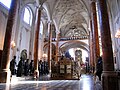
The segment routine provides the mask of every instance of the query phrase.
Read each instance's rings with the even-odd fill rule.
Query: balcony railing
[[[64,38],[60,38],[59,42],[60,41],[64,41],[73,40],[79,40],[88,39],[88,36],[83,36],[81,37],[74,37]],[[48,39],[46,38],[45,37],[44,42],[48,42]],[[52,42],[56,41],[56,38],[52,38]]]

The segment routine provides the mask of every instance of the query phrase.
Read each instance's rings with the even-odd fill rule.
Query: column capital
[[[48,20],[47,23],[52,24],[53,24],[52,20]]]
[[[38,6],[42,6],[46,0],[36,0],[36,5]]]
[[[60,30],[56,30],[56,33],[57,35],[60,34]]]
[[[37,5],[36,8],[40,10],[43,10],[43,7],[41,5]]]
[[[39,6],[39,9],[42,10],[44,9],[43,6]]]
[[[88,2],[92,3],[92,2],[96,3],[96,0],[91,0]]]

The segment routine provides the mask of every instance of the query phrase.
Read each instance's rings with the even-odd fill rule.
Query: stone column
[[[4,45],[2,55],[0,73],[0,82],[3,83],[9,83],[10,81],[10,74],[11,74],[9,69],[10,63],[10,59],[9,61],[10,55],[10,50],[11,38],[13,25],[15,21],[15,18],[17,9],[18,1],[20,0],[12,0],[10,10],[9,11],[7,24],[6,29],[5,37],[4,41]]]
[[[90,20],[90,26],[91,28],[90,37],[89,41],[90,39],[90,62],[92,69],[93,74],[94,72],[95,67],[94,60],[94,49],[93,36],[93,32],[92,28],[93,30],[92,25],[92,20]]]
[[[37,19],[35,30],[35,34],[34,47],[34,77],[36,80],[39,76],[38,65],[38,53],[39,39],[39,34],[40,28],[41,14],[41,8],[38,8],[37,15],[37,17],[36,21]]]
[[[119,90],[118,87],[118,79],[116,74],[114,70],[114,65],[113,56],[112,45],[111,36],[109,22],[107,7],[106,0],[97,0],[98,2],[97,6],[98,6],[99,21],[101,33],[102,50],[103,54],[102,59],[103,57],[103,73],[102,78],[103,90]]]
[[[94,51],[94,60],[95,70],[96,68],[97,61],[100,55],[99,41],[98,31],[97,18],[96,5],[96,1],[95,0],[91,0],[91,12],[92,26],[92,31],[93,37]]]
[[[57,38],[56,41],[56,52],[55,61],[58,62],[59,49],[59,43],[60,33],[55,33],[57,34],[56,37]]]
[[[51,61],[50,63],[51,59],[51,49],[52,37],[52,26],[51,22],[48,23],[49,27],[48,25],[49,29],[49,35],[48,39],[49,37],[48,44],[48,62],[49,72],[51,68],[50,65],[51,67]]]
[[[0,70],[1,68],[1,60],[2,54],[2,50],[0,50]]]

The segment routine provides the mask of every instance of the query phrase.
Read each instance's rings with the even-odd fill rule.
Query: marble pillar
[[[0,50],[0,70],[1,68],[1,62],[2,54],[2,50]]]
[[[98,29],[97,18],[96,5],[96,1],[95,0],[91,0],[91,13],[92,27],[93,40],[94,48],[93,47],[94,51],[93,49],[94,55],[94,62],[95,68],[96,70],[96,65],[98,61],[99,56],[100,58],[100,53],[99,42]]]
[[[49,28],[49,34],[48,47],[48,63],[49,71],[52,71],[50,69],[52,68],[50,67],[51,65],[51,54],[52,50],[51,52],[52,48],[51,50],[52,45],[51,47],[52,41],[52,25],[50,21],[48,25],[50,26],[48,26]]]
[[[35,34],[34,47],[34,77],[36,80],[39,76],[38,65],[38,54],[39,40],[39,34],[40,28],[41,14],[41,8],[38,8],[37,11],[37,20],[35,30]]]
[[[12,0],[10,9],[9,10],[8,18],[7,23],[5,36],[3,49],[1,61],[0,76],[0,83],[9,83],[10,81],[10,77],[11,73],[9,68],[10,64],[10,51],[11,45],[10,47],[11,43],[11,39],[12,31],[15,20],[16,12],[17,10],[18,0]]]
[[[56,57],[55,55],[56,64],[58,62],[59,50],[59,43],[60,33],[57,33],[56,38],[57,38],[56,43]]]
[[[98,17],[99,15],[99,20],[101,35],[102,48],[103,56],[102,54],[103,62],[103,71],[102,80],[103,90],[119,90],[118,87],[118,78],[116,72],[114,71],[114,67],[113,54],[112,47],[111,34],[110,30],[109,21],[107,7],[106,0],[97,0],[98,14],[99,14]]]
[[[89,41],[90,39],[89,43],[90,41],[90,63],[92,70],[93,74],[94,72],[95,67],[94,60],[94,49],[93,36],[93,32],[92,28],[93,30],[92,25],[92,20],[90,20],[90,26],[91,28],[90,37]]]

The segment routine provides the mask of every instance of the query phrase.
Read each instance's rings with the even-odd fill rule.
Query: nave
[[[49,80],[47,76],[46,78],[45,76],[41,78],[39,79],[41,80],[35,81],[31,79],[25,79],[17,81],[11,81],[11,83],[9,84],[0,83],[0,90],[97,90],[101,90],[99,89],[98,88],[100,88],[100,82],[99,85],[97,85],[97,89],[96,89],[95,89],[95,85],[93,80],[93,76],[91,75],[85,75],[85,74],[81,76],[80,80]]]
[[[81,75],[80,71],[84,70],[88,71],[84,73],[91,73],[95,75],[98,75],[99,79],[102,78],[102,84],[103,90],[119,90],[120,74],[120,32],[120,0],[10,0],[9,6],[6,7],[5,0],[0,0],[0,43],[0,83],[10,83],[11,72],[13,76],[15,71],[20,78],[23,74],[26,75],[28,71],[25,62],[29,64],[32,60],[32,66],[30,74],[34,75],[33,78],[38,78],[39,74],[39,70],[45,74],[43,71],[51,72],[51,78],[66,80],[70,79],[77,78]],[[46,65],[41,63],[39,68],[39,61],[47,62],[47,69],[45,69]],[[13,84],[10,84],[10,88],[11,90]],[[99,57],[103,58],[99,61]],[[98,69],[99,64],[101,67]],[[13,61],[13,64],[9,64]],[[13,82],[19,82],[18,80]],[[12,58],[15,56],[17,58]],[[4,88],[6,86],[3,84]],[[14,85],[17,87],[17,84]],[[99,71],[100,73],[96,72]]]

